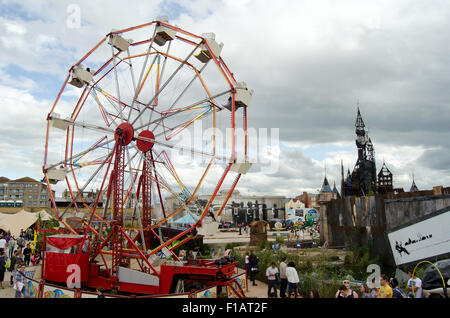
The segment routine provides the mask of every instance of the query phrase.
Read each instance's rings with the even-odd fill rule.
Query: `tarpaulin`
[[[438,288],[444,288],[444,282],[447,285],[445,287],[448,287],[448,282],[450,278],[450,259],[449,259],[439,261],[434,264],[436,266],[429,266],[424,272],[422,280],[422,288],[425,290],[430,290]],[[436,267],[439,269],[440,273],[437,271]]]
[[[56,253],[50,252],[45,252],[45,264],[43,278],[46,280],[53,282],[61,282],[66,283],[68,276],[72,274],[69,266],[76,264],[80,267],[80,281],[84,282],[88,280],[89,268],[89,253],[73,254]]]
[[[63,250],[69,248],[78,244],[82,242],[83,240],[83,236],[79,235],[57,235],[53,236],[47,237],[47,244],[49,244],[59,249]]]

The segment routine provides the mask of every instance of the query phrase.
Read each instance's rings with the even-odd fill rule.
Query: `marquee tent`
[[[42,210],[36,213],[39,214],[41,216],[41,220],[43,221],[47,221],[52,219],[56,219],[49,214],[49,213],[44,210]]]
[[[10,233],[16,237],[20,235],[21,230],[25,230],[34,224],[38,219],[37,213],[31,213],[26,211],[22,209],[22,210],[14,214],[10,214],[2,213],[0,215],[0,229],[12,232]]]

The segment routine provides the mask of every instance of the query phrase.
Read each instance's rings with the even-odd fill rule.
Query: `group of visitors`
[[[25,230],[21,229],[21,233],[19,237],[23,237],[22,238],[29,241],[33,240],[34,233],[34,229],[33,228],[29,228]]]
[[[375,287],[370,289],[367,284],[361,284],[360,289],[363,298],[422,298],[422,283],[421,279],[414,274],[412,270],[407,273],[410,277],[407,283],[406,287],[406,291],[399,287],[399,281],[395,278],[389,278],[385,275],[381,275],[380,280],[380,288]],[[346,296],[345,292],[343,295]],[[347,297],[341,297],[344,298],[349,298]]]
[[[293,261],[287,262],[287,257],[283,257],[278,269],[274,261],[266,270],[267,285],[268,283],[267,294],[267,298],[277,298],[279,288],[279,297],[284,298],[305,298],[306,294],[299,289],[299,277]],[[367,284],[359,284],[359,290],[362,298],[422,298],[422,282],[420,278],[413,274],[412,269],[408,273],[410,278],[406,286],[406,291],[399,287],[399,281],[395,278],[390,278],[385,275],[381,275],[379,287],[369,288]],[[258,265],[259,261],[256,255],[247,253],[245,257],[245,269],[250,280],[253,286],[257,286],[256,281],[256,275],[259,271]],[[353,291],[349,280],[344,280],[335,295],[336,298],[359,298],[360,296],[354,289]],[[309,298],[320,298],[318,290],[313,289],[310,293]]]
[[[295,267],[295,263],[291,261],[287,263],[287,257],[283,257],[281,262],[279,266],[280,269],[279,272],[274,261],[265,273],[268,278],[268,293],[269,297],[277,298],[277,286],[278,276],[280,279],[280,298],[305,298],[306,296],[304,292],[299,289],[299,279],[297,271]],[[309,298],[320,298],[318,291],[314,289],[310,291]],[[273,288],[274,292],[271,292]]]
[[[15,297],[18,298],[22,297],[27,298],[26,289],[25,287],[27,279],[25,275],[25,270],[27,266],[33,266],[38,265],[41,259],[40,253],[34,250],[34,246],[30,243],[26,242],[32,239],[34,234],[32,230],[30,229],[25,231],[21,229],[21,233],[17,239],[9,232],[0,235],[0,289],[4,289],[3,283],[6,270],[10,271],[10,284],[15,290]]]
[[[278,269],[275,263],[273,261],[270,267],[266,269],[266,275],[268,283],[268,287],[267,294],[268,298],[278,298],[278,282],[280,279],[280,287],[279,296],[282,298],[286,298],[288,293],[289,298],[301,298],[305,296],[304,294],[299,292],[298,287],[299,279],[297,271],[295,268],[295,263],[291,261],[287,263],[287,258],[283,257]],[[257,256],[252,253],[248,256],[248,252],[245,258],[245,269],[249,278],[253,286],[257,286],[256,281],[256,275],[259,271],[258,265],[259,261]],[[319,297],[318,291],[312,291],[310,296],[315,297],[313,298]]]

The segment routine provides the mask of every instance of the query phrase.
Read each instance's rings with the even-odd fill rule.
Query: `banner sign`
[[[450,253],[450,233],[449,229],[450,221],[450,210],[427,219],[394,231],[388,234],[388,237],[394,259],[397,266],[448,253]]]

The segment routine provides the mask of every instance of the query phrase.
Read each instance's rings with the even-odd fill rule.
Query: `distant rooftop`
[[[9,183],[15,182],[32,183],[40,183],[40,181],[38,181],[32,178],[28,177],[23,177],[25,178],[22,178],[14,180],[10,180]]]
[[[41,182],[30,177],[25,177],[13,180],[11,180],[8,178],[1,176],[0,179],[0,183],[12,183],[16,182],[29,183],[41,183]]]

